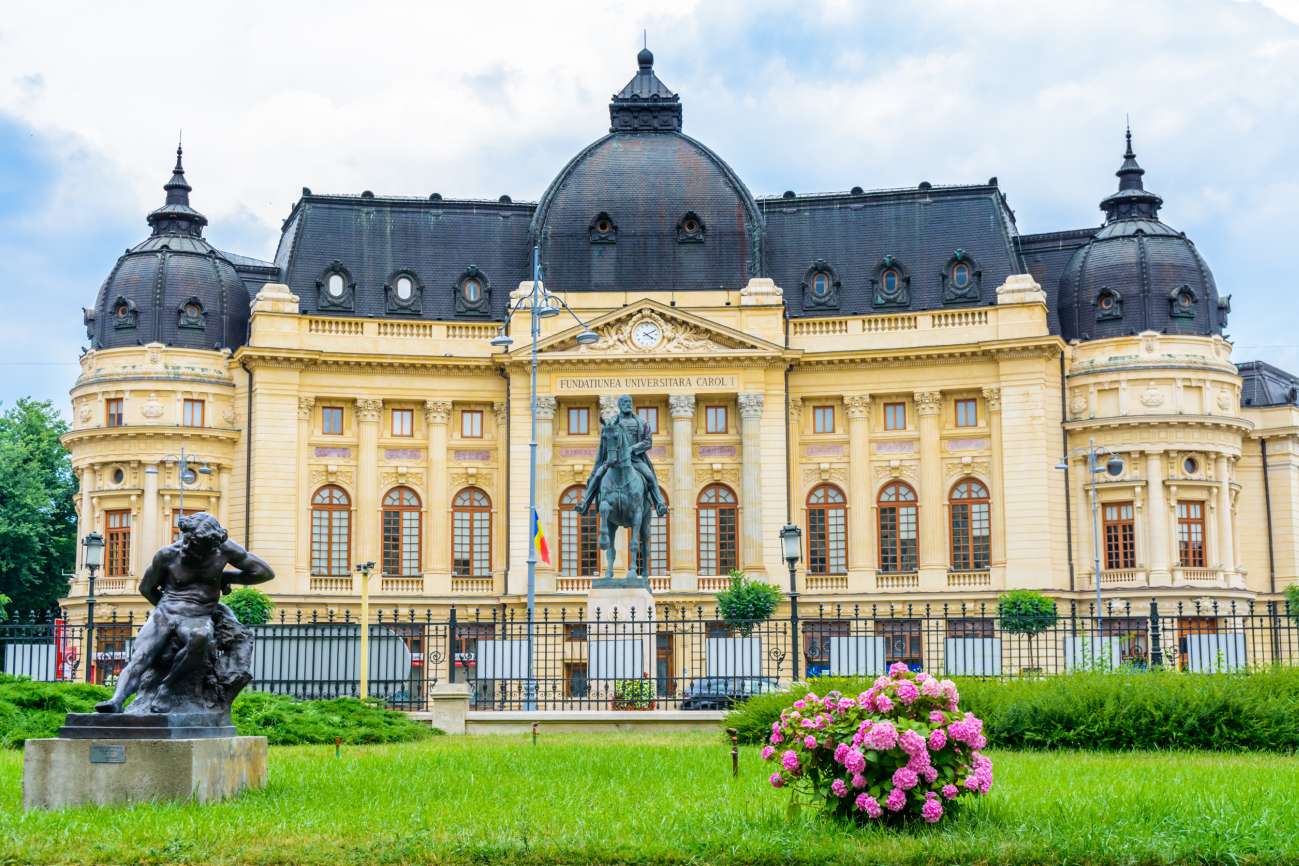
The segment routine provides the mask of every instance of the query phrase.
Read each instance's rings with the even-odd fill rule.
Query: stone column
[[[96,473],[92,466],[86,466],[81,470],[80,477],[81,509],[80,508],[78,542],[76,546],[78,564],[84,569],[84,548],[79,541],[95,529],[95,519],[93,499],[92,495]],[[76,589],[75,583],[72,592]]]
[[[426,508],[425,544],[429,555],[425,557],[427,569],[440,575],[450,573],[450,541],[449,537],[450,509],[448,485],[449,472],[447,463],[448,425],[452,410],[452,402],[445,400],[429,400],[424,403],[427,442],[425,487],[427,499]],[[449,582],[445,588],[449,592]]]
[[[741,420],[741,468],[740,517],[741,522],[740,569],[752,572],[765,572],[762,554],[763,543],[762,534],[761,445],[760,428],[764,402],[764,394],[756,392],[738,394],[738,403]]]
[[[844,398],[845,410],[848,421],[849,446],[848,489],[848,549],[850,570],[872,569],[877,561],[875,533],[870,529],[871,473],[869,435],[869,423],[871,399],[868,395],[849,395]]]
[[[554,396],[538,395],[537,400],[536,440],[537,444],[536,500],[537,511],[548,539],[552,539],[552,565],[548,566],[538,558],[537,571],[554,572],[558,559],[559,532],[554,517],[557,512],[557,499],[559,492],[554,489],[552,468],[553,452],[553,433],[554,419],[557,409],[557,400]],[[546,588],[554,589],[553,575]],[[538,589],[543,588],[539,582]]]
[[[155,462],[143,465],[143,488],[140,512],[140,525],[135,533],[135,548],[132,552],[135,563],[135,575],[137,580],[142,577],[160,544],[159,537],[160,504],[159,497],[159,467]]]
[[[617,396],[611,395],[603,395],[598,398],[599,406],[599,416],[601,423],[606,423],[619,415],[620,411],[617,404]]]
[[[296,477],[297,483],[297,495],[295,528],[296,550],[295,572],[302,577],[301,583],[293,588],[300,591],[308,589],[311,564],[310,558],[311,526],[311,498],[313,493],[310,476],[310,437],[315,401],[314,396],[298,396]]]
[[[947,569],[947,548],[944,521],[944,499],[941,446],[939,424],[942,396],[939,391],[914,392],[913,397],[917,412],[920,440],[919,529],[920,533],[919,562],[922,589],[945,589],[945,573]]]
[[[989,495],[991,500],[990,515],[990,558],[992,566],[1004,566],[1006,559],[1005,498],[1002,431],[1001,396],[999,386],[981,389],[989,415],[990,456],[990,488]]]
[[[1227,573],[1235,572],[1236,567],[1233,540],[1230,477],[1230,458],[1225,455],[1218,455],[1216,459],[1216,473],[1218,500],[1217,506],[1218,530],[1217,534],[1218,554],[1217,558],[1223,571]]]
[[[671,435],[673,459],[672,467],[670,528],[671,536],[671,565],[673,589],[696,589],[695,583],[689,577],[694,574],[696,562],[694,547],[695,502],[693,476],[693,431],[696,400],[694,395],[679,394],[668,396],[668,405],[672,423]]]
[[[358,399],[355,404],[358,429],[358,466],[355,496],[353,555],[354,564],[367,561],[375,561],[374,575],[382,574],[380,531],[378,464],[379,425],[382,412],[382,401],[377,399]]]
[[[1149,533],[1148,544],[1149,580],[1151,585],[1171,585],[1169,527],[1169,512],[1164,489],[1164,458],[1162,452],[1147,452],[1147,510]]]

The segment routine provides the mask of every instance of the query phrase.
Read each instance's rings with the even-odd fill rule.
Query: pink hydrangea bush
[[[981,719],[959,709],[959,694],[952,680],[939,680],[923,672],[912,674],[904,663],[896,663],[866,691],[854,698],[833,691],[823,697],[810,693],[792,703],[775,723],[761,757],[777,765],[769,784],[823,804],[828,812],[867,821],[917,818],[935,824],[955,808],[960,799],[986,794],[992,785],[992,763],[979,751],[987,746]]]

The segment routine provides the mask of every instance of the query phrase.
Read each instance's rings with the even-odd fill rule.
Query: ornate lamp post
[[[105,540],[97,531],[92,531],[82,539],[84,554],[84,564],[88,572],[88,586],[86,632],[86,682],[93,682],[94,672],[94,610],[96,601],[95,592],[96,573],[103,563]]]
[[[1093,538],[1093,558],[1095,585],[1095,646],[1099,647],[1102,619],[1101,570],[1101,535],[1097,486],[1098,482],[1097,475],[1104,473],[1112,477],[1117,477],[1123,473],[1125,465],[1121,457],[1110,448],[1096,445],[1094,439],[1090,439],[1086,451],[1080,450],[1066,455],[1055,467],[1067,472],[1070,456],[1085,454],[1087,458]],[[1102,454],[1108,455],[1108,459],[1102,464],[1099,459]]]
[[[789,585],[790,617],[793,647],[792,658],[793,679],[798,681],[801,653],[800,638],[798,628],[798,595],[796,581],[796,567],[802,556],[801,528],[791,523],[782,527],[779,534],[782,547],[782,553],[789,570]]]
[[[507,349],[514,343],[507,330],[512,317],[527,301],[530,313],[530,334],[531,346],[530,369],[530,412],[531,422],[529,448],[529,503],[528,522],[530,527],[536,510],[537,432],[537,396],[538,347],[541,318],[553,317],[565,309],[582,328],[576,338],[579,344],[593,344],[600,338],[572,310],[562,299],[543,289],[538,245],[533,246],[533,279],[531,292],[519,298],[513,307],[509,309],[497,335],[490,340],[490,345]],[[525,697],[525,708],[533,711],[536,707],[534,672],[534,654],[535,590],[537,555],[536,544],[530,541],[527,563],[527,677]]]
[[[359,696],[364,701],[368,696],[369,650],[369,582],[372,571],[375,565],[374,560],[355,564],[355,571],[361,576],[360,609],[360,638],[358,668],[359,674]]]
[[[196,484],[199,474],[211,475],[213,471],[210,466],[204,464],[196,468],[191,465],[191,458],[183,447],[176,458],[167,458],[177,460],[179,496],[178,508],[180,514],[184,515],[184,497],[186,487]]]

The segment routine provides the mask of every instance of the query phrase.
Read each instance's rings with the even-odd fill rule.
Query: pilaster
[[[994,568],[1004,568],[1006,559],[1005,492],[1003,458],[1001,399],[1001,391],[999,387],[984,387],[982,392],[989,417],[989,435],[991,440],[990,496],[992,504],[990,511],[990,561]]]
[[[536,400],[536,440],[537,444],[536,467],[536,502],[539,516],[556,514],[558,493],[554,488],[552,468],[554,419],[557,409],[557,398],[549,395],[537,395]],[[555,567],[557,563],[559,538],[558,528],[551,519],[546,536],[555,540],[551,543],[552,564],[548,565],[538,559],[537,570],[539,576],[537,591],[553,591],[555,587]]]
[[[131,554],[135,562],[134,572],[137,580],[142,577],[159,545],[159,467],[155,462],[143,466],[142,500],[140,510],[140,524],[134,538],[134,549]]]
[[[917,391],[913,396],[918,416],[921,455],[919,501],[920,544],[919,557],[920,584],[922,589],[933,591],[945,589],[947,565],[945,529],[943,525],[944,499],[939,422],[942,400],[941,391]]]
[[[450,591],[450,550],[449,527],[450,517],[447,457],[449,421],[453,406],[449,400],[429,400],[424,403],[427,444],[425,488],[428,496],[425,535],[428,555],[424,558],[435,580],[433,591]]]
[[[383,404],[379,399],[358,399],[355,404],[358,429],[358,463],[354,518],[355,534],[353,545],[355,563],[375,561],[375,573],[381,573],[382,565],[381,559],[378,466],[378,449],[379,427]]]
[[[671,436],[673,460],[672,469],[672,494],[670,525],[672,588],[676,590],[692,590],[696,588],[693,580],[695,559],[694,552],[695,498],[693,488],[693,434],[696,403],[694,395],[676,394],[668,396],[668,405],[672,426]]]
[[[762,540],[761,535],[763,506],[761,479],[761,424],[765,395],[760,392],[740,393],[737,400],[741,419],[741,483],[740,506],[741,532],[740,559],[741,569],[750,572],[765,572],[762,554]]]
[[[864,395],[849,395],[844,397],[845,412],[848,420],[849,444],[848,509],[848,555],[850,572],[872,570],[877,558],[875,533],[870,529],[871,474],[869,430],[871,397]],[[867,588],[863,581],[861,589]]]
[[[1161,452],[1151,451],[1146,454],[1147,471],[1148,526],[1149,530],[1148,546],[1150,567],[1149,578],[1152,586],[1171,586],[1169,532],[1170,516],[1164,488],[1164,458]]]
[[[310,449],[309,443],[315,403],[315,396],[299,396],[298,401],[296,480],[297,498],[295,533],[296,538],[294,571],[298,579],[297,591],[308,590],[310,579],[310,544],[311,496],[310,475],[308,458]]]

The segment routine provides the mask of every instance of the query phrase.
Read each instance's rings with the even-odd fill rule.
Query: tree
[[[731,583],[728,589],[717,593],[717,606],[723,620],[747,637],[757,622],[768,619],[779,604],[781,593],[776,587],[764,581],[749,579],[742,571],[734,570],[730,572]]]
[[[24,398],[0,415],[0,593],[9,597],[9,609],[18,613],[52,611],[68,590],[67,575],[75,566],[77,520],[74,506],[77,485],[68,454],[59,439],[69,429],[51,403]]]
[[[236,589],[222,599],[242,625],[261,625],[269,621],[272,605],[271,600],[266,594],[251,586],[246,586]]]
[[[1058,618],[1054,601],[1041,593],[1033,590],[1015,590],[1002,594],[998,599],[998,610],[1000,626],[1004,632],[1023,634],[1027,636],[1029,651],[1030,666],[1035,667],[1033,639],[1036,635],[1053,627],[1056,623]]]

